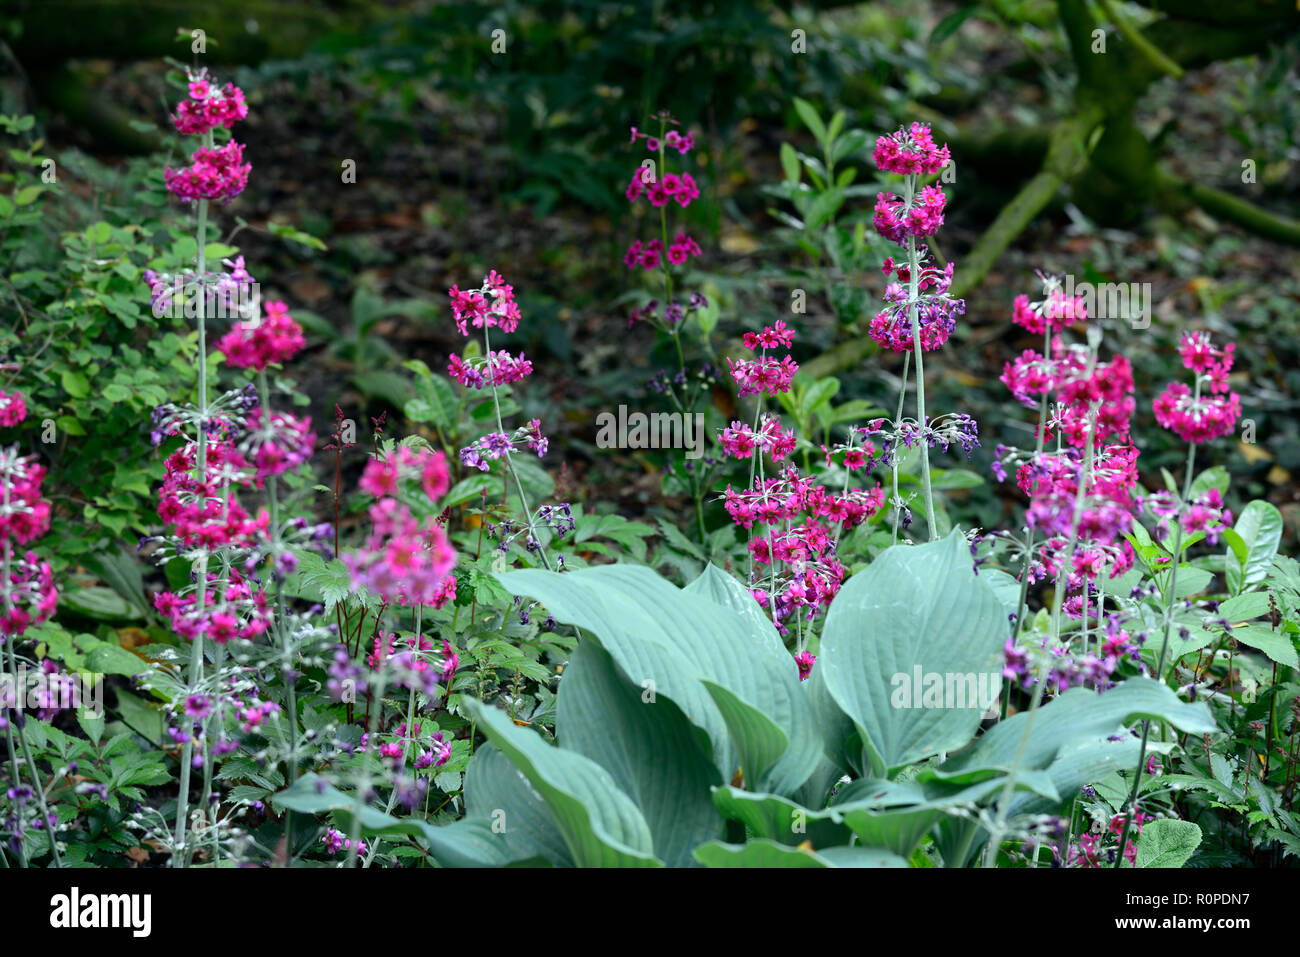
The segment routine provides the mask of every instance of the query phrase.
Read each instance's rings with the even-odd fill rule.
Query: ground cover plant
[[[5,328],[0,333],[1,863],[2,867],[738,867],[1085,868],[1294,867],[1300,859],[1300,575],[1293,518],[1240,461],[1270,409],[1249,376],[1258,344],[1234,335],[1231,298],[1201,289],[1200,310],[1153,309],[1149,285],[1115,283],[1065,247],[1019,269],[1006,296],[973,298],[1000,254],[1070,179],[1108,174],[1112,185],[1173,176],[1155,164],[1123,166],[1134,103],[1084,66],[1072,98],[1087,109],[1052,130],[1044,168],[972,243],[948,240],[967,155],[928,106],[904,99],[882,124],[793,95],[763,195],[766,245],[742,246],[755,276],[706,266],[718,245],[735,249],[718,124],[630,98],[617,133],[604,132],[600,186],[569,183],[566,172],[597,137],[584,127],[565,153],[530,156],[542,179],[516,199],[548,208],[569,193],[620,218],[601,340],[562,330],[573,310],[496,261],[453,253],[427,288],[383,284],[368,268],[336,309],[311,283],[335,253],[318,233],[249,199],[261,174],[253,139],[276,98],[206,58],[205,33],[183,30],[190,55],[156,76],[168,113],[143,156],[106,167],[51,158],[32,114],[0,116],[8,148],[0,182]],[[1132,83],[1184,69],[1122,19],[1123,64]],[[1006,347],[965,392],[951,381],[953,351],[972,350],[977,326]],[[1055,28],[1080,65],[1091,11],[1063,0]],[[1231,222],[1259,219],[1231,196],[1191,192]],[[329,183],[354,187],[366,161],[343,156]],[[979,9],[963,4],[934,28],[940,44]],[[1268,236],[1285,241],[1286,215],[1262,212]],[[410,328],[436,328],[436,349],[403,337]],[[624,464],[618,477],[589,470],[603,456]],[[419,230],[455,214],[426,208]],[[537,149],[535,128],[511,148]]]

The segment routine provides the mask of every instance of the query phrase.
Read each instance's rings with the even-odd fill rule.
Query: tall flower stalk
[[[892,256],[886,259],[882,271],[897,278],[885,290],[886,308],[878,313],[870,326],[870,336],[884,348],[912,356],[916,386],[916,421],[920,434],[921,483],[930,541],[938,537],[929,457],[931,421],[927,414],[924,363],[924,352],[941,348],[955,327],[956,316],[964,314],[964,301],[948,296],[954,266],[950,263],[941,271],[933,265],[928,249],[916,242],[935,233],[943,225],[946,198],[940,185],[922,185],[922,177],[934,176],[951,162],[948,147],[935,145],[929,126],[914,122],[910,128],[877,138],[873,156],[879,169],[903,176],[903,197],[887,192],[878,193],[873,222],[881,237],[900,246],[906,260],[896,264]],[[894,541],[897,537],[898,515],[903,506],[897,490],[897,457],[894,461]],[[900,390],[899,418],[907,386],[908,368],[905,362]],[[903,427],[896,419],[895,432]],[[897,450],[898,437],[890,444]]]
[[[0,673],[7,672],[5,684],[17,696],[26,693],[19,681],[16,642],[31,625],[47,620],[55,610],[58,598],[50,566],[33,551],[15,555],[14,545],[26,543],[45,534],[49,527],[50,507],[40,493],[45,470],[33,457],[19,455],[17,445],[0,447],[0,591],[3,613],[0,617],[0,645],[4,645]],[[25,718],[17,708],[6,713],[0,701],[0,724],[3,724],[11,785],[7,794],[10,810],[11,846],[24,869],[29,863],[25,838],[24,804],[33,797],[39,814],[36,826],[46,831],[54,867],[63,867],[58,845],[57,820],[52,817],[25,730]],[[0,426],[17,426],[26,416],[26,405],[22,394],[0,392]],[[20,782],[18,751],[31,783],[30,790]]]
[[[448,375],[467,389],[490,389],[497,431],[481,437],[459,451],[462,465],[488,472],[493,461],[503,461],[508,479],[513,479],[524,517],[524,526],[520,530],[510,520],[495,528],[500,534],[499,550],[504,555],[513,539],[523,535],[525,550],[537,558],[548,571],[554,569],[539,533],[548,528],[558,539],[574,527],[568,505],[532,507],[513,456],[525,447],[541,458],[546,454],[550,442],[542,433],[540,420],[536,418],[508,433],[503,422],[499,387],[520,381],[532,373],[533,368],[522,352],[516,357],[505,351],[492,351],[490,329],[499,328],[502,333],[511,333],[517,328],[520,316],[513,288],[493,269],[478,290],[463,291],[453,285],[448,291],[458,331],[468,338],[470,326],[483,331],[483,356],[450,356]]]
[[[1234,362],[1235,344],[1229,344],[1221,349],[1215,348],[1206,334],[1195,332],[1183,336],[1179,351],[1185,368],[1195,373],[1194,384],[1189,388],[1185,383],[1171,382],[1154,403],[1153,408],[1158,424],[1178,434],[1189,445],[1181,495],[1173,505],[1173,538],[1167,589],[1164,596],[1161,645],[1155,671],[1156,679],[1163,681],[1175,608],[1178,602],[1177,585],[1185,523],[1194,522],[1197,527],[1224,526],[1226,522],[1217,490],[1211,489],[1198,501],[1191,500],[1197,444],[1230,435],[1241,415],[1240,399],[1229,387],[1229,374]],[[1133,820],[1146,760],[1150,729],[1150,719],[1143,719],[1138,765],[1134,769],[1132,786],[1121,810],[1124,820],[1119,847],[1125,848]],[[1168,516],[1170,509],[1167,504],[1156,508]],[[1125,855],[1118,854],[1114,866],[1119,867]]]

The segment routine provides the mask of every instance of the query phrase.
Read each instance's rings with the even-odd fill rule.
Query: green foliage
[[[552,864],[758,866],[904,866],[927,841],[951,867],[965,864],[983,829],[962,828],[1001,794],[1026,715],[1019,715],[975,740],[980,710],[940,702],[919,722],[909,709],[889,709],[890,680],[918,665],[928,672],[954,673],[992,667],[1002,635],[1003,606],[970,566],[965,538],[956,533],[936,543],[896,547],[846,584],[832,606],[817,679],[801,685],[769,622],[740,612],[738,586],[712,567],[687,589],[677,589],[645,569],[610,565],[564,574],[530,571],[500,576],[507,589],[543,601],[555,618],[577,625],[584,634],[560,685],[556,746],[486,705],[467,705],[495,748],[475,756],[466,783],[467,819],[424,834],[430,850],[445,866],[496,865],[541,857]],[[1186,704],[1153,680],[1131,679],[1102,696],[1077,688],[1043,707],[1016,790],[1017,813],[1042,813],[1069,803],[1083,784],[1106,778],[1135,759],[1137,744],[1121,731],[1137,718],[1150,717],[1193,735],[1217,730],[1204,703]],[[1144,860],[1160,867],[1196,846],[1184,829],[1158,827],[1146,845]],[[907,614],[915,627],[909,631],[891,616]],[[522,789],[507,768],[532,786]]]

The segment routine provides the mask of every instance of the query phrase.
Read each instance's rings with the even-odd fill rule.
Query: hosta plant
[[[762,610],[733,578],[712,567],[686,588],[677,588],[644,568],[605,566],[562,574],[529,569],[500,576],[508,590],[542,601],[554,617],[583,635],[559,685],[555,744],[488,705],[467,703],[491,745],[480,748],[467,769],[464,819],[442,827],[372,813],[361,822],[374,835],[414,835],[443,866],[498,866],[527,863],[560,866],[905,866],[914,861],[956,867],[970,865],[991,831],[991,811],[1015,762],[1022,768],[1006,813],[1018,842],[1062,826],[1058,815],[1087,784],[1137,761],[1140,744],[1127,727],[1140,718],[1162,721],[1187,734],[1211,733],[1216,728],[1205,703],[1185,703],[1155,680],[1133,677],[1101,695],[1079,687],[1042,706],[1033,738],[1021,752],[1022,713],[975,739],[991,699],[979,690],[990,673],[1000,682],[1009,603],[974,570],[965,536],[956,532],[938,542],[891,550],[844,585],[828,613],[818,664],[804,683]],[[277,800],[284,807],[349,815],[348,805],[307,778]],[[1166,830],[1196,827],[1170,819],[1146,824],[1144,842]]]

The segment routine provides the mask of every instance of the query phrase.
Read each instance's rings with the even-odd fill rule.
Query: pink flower
[[[901,244],[910,236],[920,238],[932,235],[943,225],[946,198],[940,186],[927,186],[922,188],[909,207],[904,200],[890,192],[878,193],[873,222],[878,232],[888,240]]]
[[[226,356],[227,364],[239,368],[250,368],[260,371],[271,365],[286,362],[305,346],[305,338],[301,328],[289,314],[287,305],[279,300],[263,304],[264,316],[257,324],[237,323],[217,344],[217,348]]]
[[[246,188],[251,165],[243,162],[243,145],[231,139],[225,146],[217,148],[200,148],[193,155],[190,166],[175,171],[169,167],[163,172],[167,190],[183,200],[194,201],[202,199],[228,201],[238,195]]]
[[[25,419],[27,412],[23,394],[16,392],[9,394],[0,389],[0,426],[11,427],[18,425]]]
[[[240,440],[240,451],[250,457],[255,473],[255,485],[262,489],[267,478],[292,471],[309,459],[314,449],[315,435],[310,428],[310,420],[284,412],[273,412],[264,424],[261,406],[254,406],[246,420],[247,435]]]
[[[1196,397],[1185,383],[1171,382],[1153,404],[1156,420],[1162,427],[1175,432],[1186,442],[1202,443],[1231,434],[1242,413],[1239,396],[1234,393]]]
[[[513,287],[505,282],[494,269],[484,280],[483,286],[479,290],[461,291],[455,284],[447,291],[452,301],[453,317],[461,334],[469,336],[468,327],[483,328],[499,327],[505,333],[513,332],[517,327],[520,316],[513,294]]]
[[[878,168],[884,171],[902,174],[935,174],[950,163],[950,154],[947,145],[936,147],[929,126],[914,121],[909,129],[900,128],[897,132],[879,137],[875,144],[874,159]]]
[[[218,127],[229,129],[238,121],[246,118],[248,112],[242,91],[229,82],[222,88],[217,88],[206,78],[206,70],[196,74],[191,74],[188,85],[189,99],[181,102],[172,118],[177,131],[186,135],[202,134]]]
[[[770,395],[789,391],[790,385],[798,370],[798,366],[788,354],[779,361],[774,357],[765,356],[751,360],[736,361],[727,356],[729,369],[738,386],[738,393],[740,397],[759,394]]]
[[[812,668],[817,657],[806,651],[804,651],[793,656],[798,668],[800,681],[807,680],[811,673]]]

